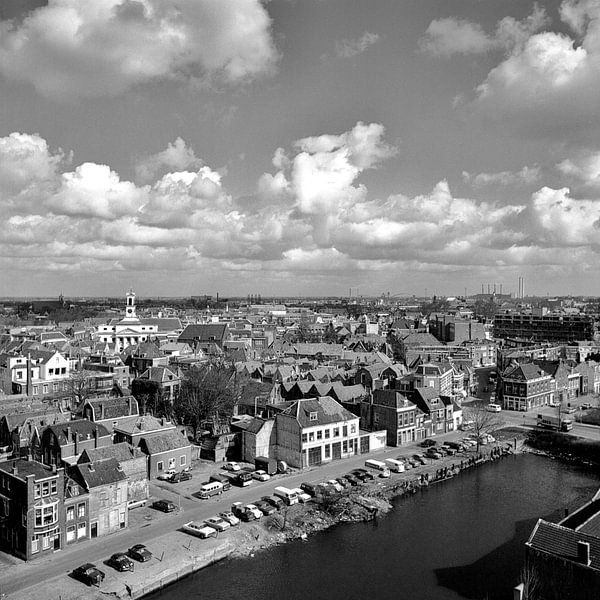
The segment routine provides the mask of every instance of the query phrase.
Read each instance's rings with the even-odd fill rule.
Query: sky
[[[519,276],[524,276],[526,294],[598,295],[600,271],[600,0],[270,0],[1,0],[0,19],[0,296],[118,296],[132,286],[140,296],[247,295],[451,295],[474,293],[494,283],[516,294]]]

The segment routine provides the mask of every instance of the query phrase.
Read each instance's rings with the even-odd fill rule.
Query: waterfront
[[[379,600],[439,600],[482,599],[489,595],[489,600],[509,598],[511,589],[517,582],[523,555],[523,544],[538,516],[559,519],[565,507],[573,508],[589,498],[600,484],[600,477],[572,466],[534,455],[526,455],[508,459],[464,473],[460,477],[434,486],[413,496],[398,499],[392,512],[375,522],[340,526],[316,535],[305,542],[294,542],[258,553],[253,558],[229,560],[205,570],[149,598],[168,600],[179,598],[209,598],[213,600],[239,598],[270,600],[303,600],[307,597],[352,600],[375,597]]]

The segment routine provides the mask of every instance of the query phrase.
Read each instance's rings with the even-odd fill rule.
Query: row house
[[[552,389],[554,402],[563,403],[568,403],[578,397],[580,392],[580,381],[581,375],[574,367],[574,365],[569,365],[560,359],[559,361],[534,361],[541,369],[552,377]]]
[[[81,453],[86,449],[112,445],[112,435],[103,425],[92,422],[86,419],[81,419],[48,426],[32,442],[32,452],[35,458],[44,464],[52,466],[72,465],[76,463]]]
[[[551,375],[534,363],[524,363],[510,366],[502,373],[501,380],[502,403],[504,409],[525,412],[552,403],[554,399],[554,383]]]
[[[411,392],[409,399],[414,402],[420,411],[425,414],[424,424],[426,433],[425,437],[447,433],[454,430],[455,426],[454,413],[454,404],[450,396],[443,396],[437,393],[434,388],[430,387],[424,388],[417,388]]]
[[[119,424],[131,420],[131,417],[139,417],[139,408],[137,400],[133,395],[119,397],[108,397],[88,399],[84,402],[81,412],[82,417],[94,423],[104,426],[111,434]]]
[[[594,393],[596,394],[600,393],[600,363],[592,360],[587,360],[579,364],[574,368],[580,375],[580,394],[582,395],[590,393]]]
[[[424,432],[418,429],[417,422],[417,413],[421,412],[414,403],[409,400],[405,395],[395,390],[375,390],[372,395],[372,400],[361,403],[361,422],[365,423],[368,429],[385,430],[387,434],[387,445],[395,447],[412,443],[424,437]]]
[[[25,560],[30,560],[50,553],[63,547],[64,541],[65,515],[64,511],[65,479],[64,470],[49,467],[36,461],[24,459],[17,459],[0,463],[0,548]]]
[[[440,363],[426,362],[418,365],[414,371],[415,379],[415,388],[432,388],[438,395],[447,396],[451,396],[453,387],[454,370],[449,362],[438,362]]]
[[[277,447],[277,457],[293,467],[302,468],[356,455],[360,453],[359,417],[351,413],[330,397],[315,398],[298,400],[282,412],[276,415],[275,420]]]

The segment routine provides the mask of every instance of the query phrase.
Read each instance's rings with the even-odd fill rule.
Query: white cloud
[[[518,171],[505,171],[490,173],[483,172],[477,174],[473,174],[463,170],[462,176],[465,182],[469,183],[475,187],[481,187],[491,185],[503,185],[501,186],[524,184],[528,185],[538,182],[540,178],[540,168],[536,166],[532,167],[525,166]]]
[[[544,10],[535,4],[532,14],[520,22],[511,17],[505,17],[497,23],[496,30],[493,34],[487,34],[479,24],[451,17],[433,20],[419,42],[422,51],[434,56],[449,57],[456,54],[480,54],[495,50],[511,50],[522,45],[531,35],[548,24],[548,19]]]
[[[338,58],[351,58],[364,52],[370,47],[379,41],[379,35],[366,31],[365,31],[361,37],[357,39],[348,39],[336,40],[335,45],[335,53]]]
[[[95,0],[91,2],[76,0],[49,0],[48,4],[32,11],[21,21],[0,23],[0,71],[8,77],[31,83],[41,94],[58,99],[69,99],[73,97],[118,94],[136,85],[160,79],[184,79],[218,77],[228,82],[236,82],[269,73],[273,68],[278,57],[271,36],[269,16],[259,0]]]
[[[600,152],[591,152],[589,153],[582,153],[576,158],[570,159],[566,159],[557,165],[558,170],[565,175],[573,178],[577,180],[585,186],[600,187]]]
[[[135,168],[136,174],[136,178],[143,183],[148,183],[154,180],[159,173],[173,171],[180,171],[192,168],[199,168],[202,164],[202,160],[195,156],[194,150],[186,145],[185,141],[179,136],[173,143],[169,143],[166,149],[155,154],[146,157],[138,161]]]

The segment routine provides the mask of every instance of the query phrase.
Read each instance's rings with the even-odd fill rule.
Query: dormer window
[[[312,421],[317,421],[318,419],[318,413],[316,412],[310,412],[309,415],[309,420]]]

